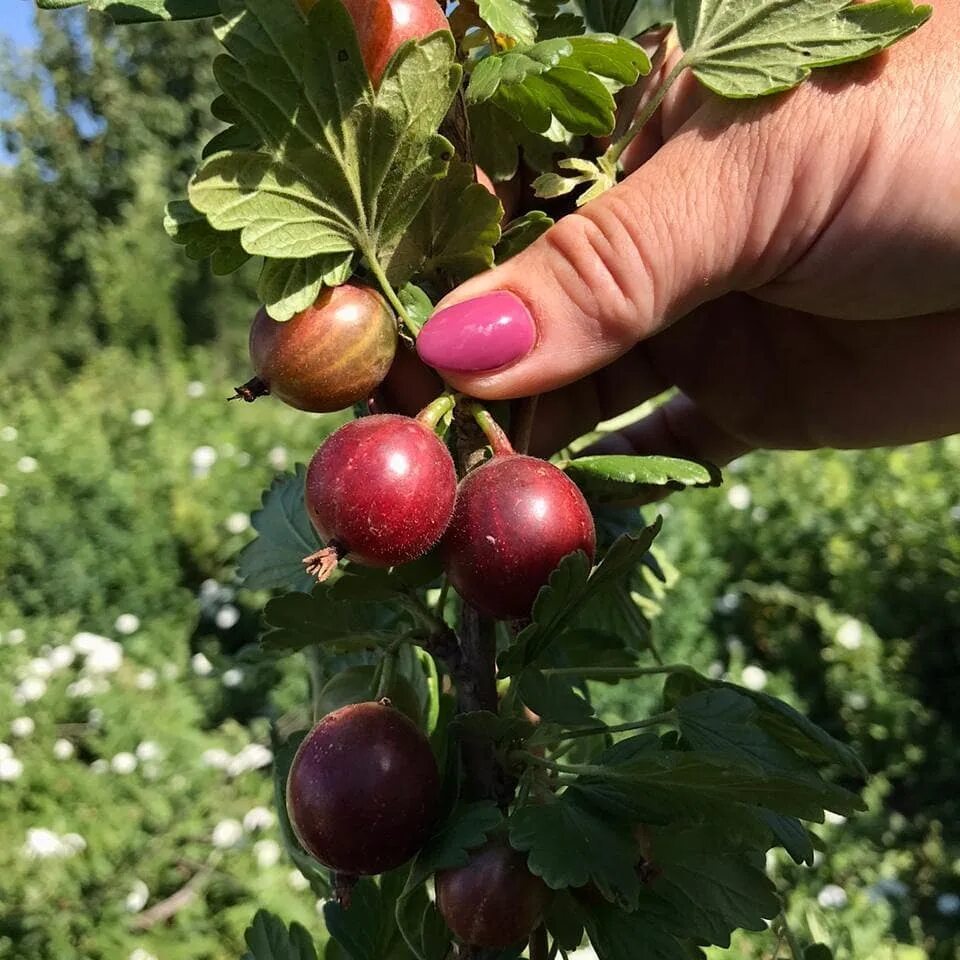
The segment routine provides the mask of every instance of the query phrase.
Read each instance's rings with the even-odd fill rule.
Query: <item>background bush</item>
[[[0,404],[0,820],[0,958],[236,958],[243,952],[242,931],[260,904],[321,934],[313,896],[279,850],[277,830],[260,809],[272,807],[268,722],[297,712],[307,692],[299,662],[264,663],[251,654],[263,598],[237,592],[232,561],[250,535],[247,516],[274,473],[305,459],[339,419],[298,414],[266,399],[251,407],[223,402],[248,375],[243,341],[254,306],[248,273],[220,280],[185,259],[160,228],[162,202],[181,183],[208,125],[210,41],[202,27],[130,28],[114,33],[103,21],[64,14],[41,17],[41,42],[33,57],[2,59],[0,84],[14,108],[2,131],[15,162],[0,171],[0,371],[5,386]],[[960,441],[956,439],[890,452],[753,455],[733,466],[721,491],[691,491],[661,506],[667,523],[657,549],[669,584],[636,578],[659,654],[785,697],[858,749],[872,773],[869,814],[823,825],[820,862],[810,871],[776,859],[771,864],[801,936],[829,943],[841,958],[951,958],[960,950],[960,839],[957,782],[960,666]],[[656,705],[657,688],[648,681],[597,690],[611,719]],[[772,957],[776,941],[770,934],[742,936],[731,955]]]

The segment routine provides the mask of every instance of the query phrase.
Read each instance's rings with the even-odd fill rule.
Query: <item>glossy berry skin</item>
[[[467,475],[459,486],[453,518],[441,544],[444,569],[459,594],[482,613],[500,620],[527,617],[539,590],[564,556],[581,549],[593,560],[596,546],[595,530],[590,510],[578,488],[562,471],[540,459],[518,455],[499,455]]]
[[[443,443],[428,427],[413,419],[387,414],[366,417],[350,422],[333,433],[315,453],[306,475],[306,504],[313,526],[328,543],[335,542],[339,553],[368,566],[390,566],[405,563],[420,557],[436,544],[450,521],[456,495],[456,475],[452,458]]]
[[[366,70],[374,87],[378,86],[388,62],[398,47],[405,41],[421,39],[436,31],[449,29],[448,22],[437,0],[344,0],[344,5],[353,20]],[[317,0],[297,0],[301,9],[306,14],[316,5]]]
[[[415,724],[393,707],[377,702],[367,702],[344,707],[324,717],[307,736],[295,755],[288,777],[286,796],[288,814],[303,848],[320,862],[338,873],[356,876],[380,874],[402,865],[420,849],[434,824],[439,802],[439,771],[428,741]]]
[[[473,852],[464,866],[439,872],[436,876],[437,905],[448,926],[466,944],[477,947],[505,949],[528,938],[539,923],[550,896],[550,890],[543,881],[528,871],[525,857],[498,839]]]
[[[286,322],[274,321],[263,308],[257,314],[250,331],[249,346],[251,361],[258,378],[270,393],[292,407],[311,412],[330,412],[343,409],[369,397],[386,376],[395,355],[398,337],[395,317],[380,293],[369,287],[345,284],[334,288],[325,288],[315,303]]]

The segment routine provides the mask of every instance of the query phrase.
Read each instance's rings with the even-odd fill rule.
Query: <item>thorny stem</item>
[[[379,680],[377,690],[374,699],[381,700],[388,697],[394,674],[397,660],[398,650],[398,645],[392,645],[384,654],[381,660],[381,666]]]
[[[624,135],[614,142],[602,157],[613,167],[618,163],[623,153],[659,108],[672,85],[687,66],[686,57],[681,57],[635,118]]]

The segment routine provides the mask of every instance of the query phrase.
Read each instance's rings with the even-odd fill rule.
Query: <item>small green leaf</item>
[[[604,897],[630,907],[635,907],[640,891],[640,883],[635,867],[638,854],[628,826],[599,816],[579,804],[568,792],[560,796],[549,798],[544,803],[523,805],[514,811],[508,821],[511,846],[528,854],[528,868],[554,889],[583,886],[592,882]]]
[[[758,808],[758,814],[771,831],[776,842],[783,847],[797,864],[805,863],[812,866],[814,861],[814,850],[810,833],[797,818],[785,816],[771,811]]]
[[[634,38],[655,25],[669,23],[673,16],[673,7],[672,0],[576,0],[576,6],[581,9],[588,27],[594,31]]]
[[[259,909],[255,915],[253,920],[244,935],[248,950],[242,960],[317,960],[314,944],[307,930],[295,921],[288,928],[281,919],[265,910]]]
[[[300,259],[265,259],[258,283],[258,295],[272,318],[279,321],[286,321],[314,304],[324,287],[332,287],[344,283],[351,275],[353,264],[353,255],[349,253],[337,253]]]
[[[757,97],[789,89],[804,81],[812,70],[871,57],[921,26],[932,14],[931,6],[917,6],[909,0],[877,0],[871,3],[854,3],[844,0],[676,0],[676,24],[685,62],[702,83],[717,93],[729,97]]]
[[[165,209],[164,228],[170,238],[176,243],[184,246],[187,256],[193,260],[211,259],[211,268],[216,275],[226,275],[240,268],[251,257],[241,247],[239,232],[226,233],[218,231],[211,227],[205,216],[193,208],[188,200],[171,201]]]
[[[572,177],[563,177],[556,173],[548,172],[537,177],[532,183],[536,197],[543,199],[552,199],[569,194],[587,180],[584,176]]]
[[[762,859],[715,849],[712,845],[712,828],[695,827],[679,831],[658,831],[654,836],[652,856],[659,872],[650,885],[652,892],[672,905],[677,913],[675,933],[725,947],[730,946],[730,934],[736,929],[763,930],[765,920],[774,918],[781,908],[775,887],[764,872]]]
[[[504,262],[528,247],[547,231],[554,224],[554,220],[545,213],[538,210],[533,210],[510,222],[502,232],[501,238],[494,251],[495,260],[497,264]]]
[[[584,932],[584,925],[582,912],[577,902],[568,891],[558,891],[552,899],[545,914],[544,922],[550,934],[564,950],[569,952],[577,949],[583,940]]]
[[[504,212],[499,199],[474,180],[474,168],[469,164],[457,162],[450,165],[447,175],[435,184],[427,200],[394,249],[385,253],[385,267],[392,284],[401,284],[413,276],[450,288],[493,266],[493,248],[500,238],[499,222]]]
[[[333,599],[327,586],[317,585],[311,594],[291,593],[269,600],[264,609],[263,616],[268,628],[262,635],[260,641],[262,650],[278,654],[289,654],[314,645],[319,646],[326,655],[347,653],[387,646],[397,639],[397,631],[384,628],[396,623],[398,612],[385,605],[343,603]]]
[[[324,921],[330,936],[340,944],[353,960],[381,960],[381,932],[385,919],[380,891],[372,879],[365,877],[358,880],[351,892],[349,909],[342,907],[334,900],[330,900],[323,905]]]
[[[302,560],[319,548],[320,542],[309,520],[304,503],[304,486],[306,469],[302,464],[296,466],[294,474],[285,474],[277,478],[263,496],[261,508],[252,514],[250,521],[259,535],[241,551],[238,560],[238,573],[247,589],[262,589],[285,588],[291,590],[309,591],[314,585],[314,579],[305,573]]]
[[[480,16],[495,33],[515,40],[521,44],[532,44],[536,38],[536,22],[524,0],[476,0]]]
[[[429,297],[420,287],[408,282],[398,290],[398,297],[405,309],[410,320],[418,331],[424,324],[433,312],[434,306]]]
[[[584,553],[578,552],[565,557],[551,576],[548,585],[542,588],[533,606],[531,624],[522,630],[513,647],[501,655],[498,662],[501,676],[509,676],[518,673],[526,666],[535,664],[547,648],[562,635],[564,629],[571,625],[579,608],[602,591],[616,584],[634,568],[641,563],[660,528],[660,519],[636,536],[625,534],[614,543],[598,566],[591,573],[589,561]]]
[[[720,483],[719,472],[699,463],[670,457],[612,455],[583,457],[557,464],[581,489],[587,498],[601,502],[611,502],[627,500],[640,495],[648,485],[711,486]]]
[[[586,722],[594,716],[593,707],[579,692],[568,678],[545,674],[532,668],[527,668],[519,676],[519,695],[524,705],[544,720],[550,722],[566,724],[577,724]]]
[[[468,852],[484,844],[488,835],[502,823],[502,815],[493,802],[459,803],[424,845],[411,868],[410,878],[424,878],[442,869],[463,866],[468,861]],[[412,886],[409,878],[406,886]]]
[[[665,904],[657,904],[648,894],[641,909],[628,913],[609,903],[594,902],[584,909],[586,930],[599,960],[689,960],[689,954],[672,934],[662,928],[665,912],[669,917],[669,907]]]

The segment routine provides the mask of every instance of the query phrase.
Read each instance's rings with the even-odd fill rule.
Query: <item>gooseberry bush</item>
[[[312,729],[275,728],[277,806],[289,855],[325,903],[326,957],[358,960],[528,957],[551,960],[589,943],[601,960],[688,960],[729,944],[732,931],[772,925],[795,959],[830,956],[786,927],[781,895],[765,874],[765,854],[780,846],[798,863],[813,863],[815,839],[805,824],[863,809],[857,790],[865,771],[851,751],[781,700],[665,662],[651,641],[635,589],[638,575],[660,575],[651,547],[661,525],[618,505],[650,489],[716,484],[719,472],[707,465],[659,457],[593,456],[545,460],[527,455],[537,398],[486,408],[441,386],[414,419],[392,402],[415,358],[415,339],[437,300],[462,281],[522,251],[575,204],[585,204],[617,183],[622,152],[654,114],[670,85],[687,70],[719,97],[751,98],[787,91],[817,69],[871,56],[923,24],[931,11],[905,0],[852,4],[839,0],[467,0],[448,7],[426,0],[87,0],[119,23],[208,18],[225,51],[213,65],[222,92],[210,107],[225,128],[210,141],[183,198],[167,205],[165,229],[191,256],[226,274],[259,257],[262,307],[249,331],[253,377],[237,388],[237,398],[324,413],[353,405],[357,416],[322,443],[310,464],[276,480],[253,519],[258,535],[239,558],[246,586],[277,591],[264,610],[263,658],[303,654],[312,689]],[[596,717],[589,684],[640,678],[661,688],[660,712],[611,727]],[[310,960],[317,952],[308,930],[261,910],[246,935],[252,960]],[[37,0],[44,7],[70,6],[74,0]]]

